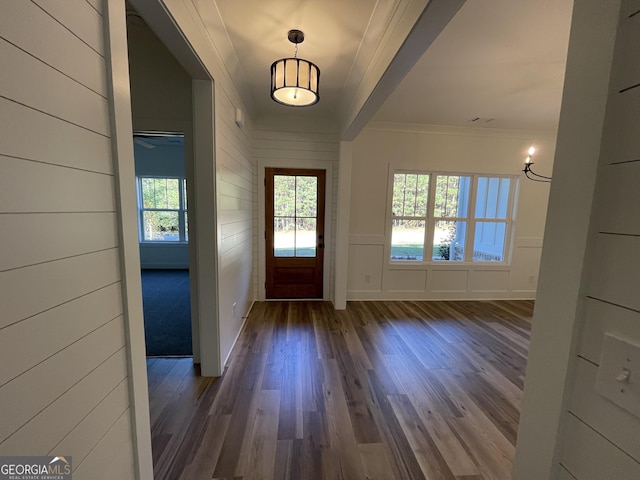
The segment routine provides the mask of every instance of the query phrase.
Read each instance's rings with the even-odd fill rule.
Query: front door
[[[265,232],[266,244],[266,299],[314,298],[323,298],[324,223],[325,189],[325,170],[266,168],[265,172],[266,212]]]

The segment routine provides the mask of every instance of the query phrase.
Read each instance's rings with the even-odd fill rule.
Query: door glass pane
[[[317,217],[317,177],[305,176],[296,176],[295,200],[296,210],[295,215],[298,217]]]
[[[506,222],[477,222],[476,227],[474,241],[473,261],[492,262],[502,262],[504,259],[504,252],[506,233]]]
[[[295,257],[316,257],[316,218],[297,218],[296,221],[295,248]]]
[[[435,225],[433,245],[432,259],[436,261],[464,261],[464,248],[466,236],[466,222],[446,221],[436,221]]]
[[[315,257],[317,252],[317,220],[318,180],[316,176],[274,175],[274,257]]]
[[[296,180],[296,176],[274,175],[274,216],[279,217],[293,217],[295,214]]]
[[[392,227],[391,254],[390,257],[393,260],[407,260],[422,261],[424,257],[425,220],[404,220],[394,219]]]
[[[144,231],[144,240],[151,241],[180,241],[179,230],[179,211],[143,211]]]
[[[470,177],[457,176],[451,175],[438,175],[436,179],[436,186],[434,212],[434,217],[456,217],[463,218],[467,216],[467,210],[469,201]]]
[[[294,256],[295,242],[295,227],[296,225],[294,217],[276,217],[274,220],[274,256],[279,257],[289,257]]]

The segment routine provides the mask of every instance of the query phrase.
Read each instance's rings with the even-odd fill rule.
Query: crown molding
[[[551,139],[555,139],[558,132],[551,130],[525,130],[509,129],[466,127],[426,124],[401,123],[391,122],[371,122],[363,129],[367,131],[380,131],[410,133],[423,133],[443,135],[458,135],[484,137],[495,137],[521,139],[528,139],[532,137],[543,137]]]

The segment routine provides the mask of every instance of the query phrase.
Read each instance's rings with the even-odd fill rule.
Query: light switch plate
[[[598,373],[596,380],[596,391],[603,396],[636,416],[640,417],[640,345],[608,333],[605,335]]]

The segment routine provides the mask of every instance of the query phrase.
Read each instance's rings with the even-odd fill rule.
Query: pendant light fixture
[[[289,30],[287,39],[295,45],[294,57],[283,58],[274,62],[271,66],[271,96],[274,101],[284,105],[298,107],[314,105],[319,101],[319,83],[320,69],[313,63],[304,59],[297,58],[298,45],[304,41],[304,33],[299,30]]]

